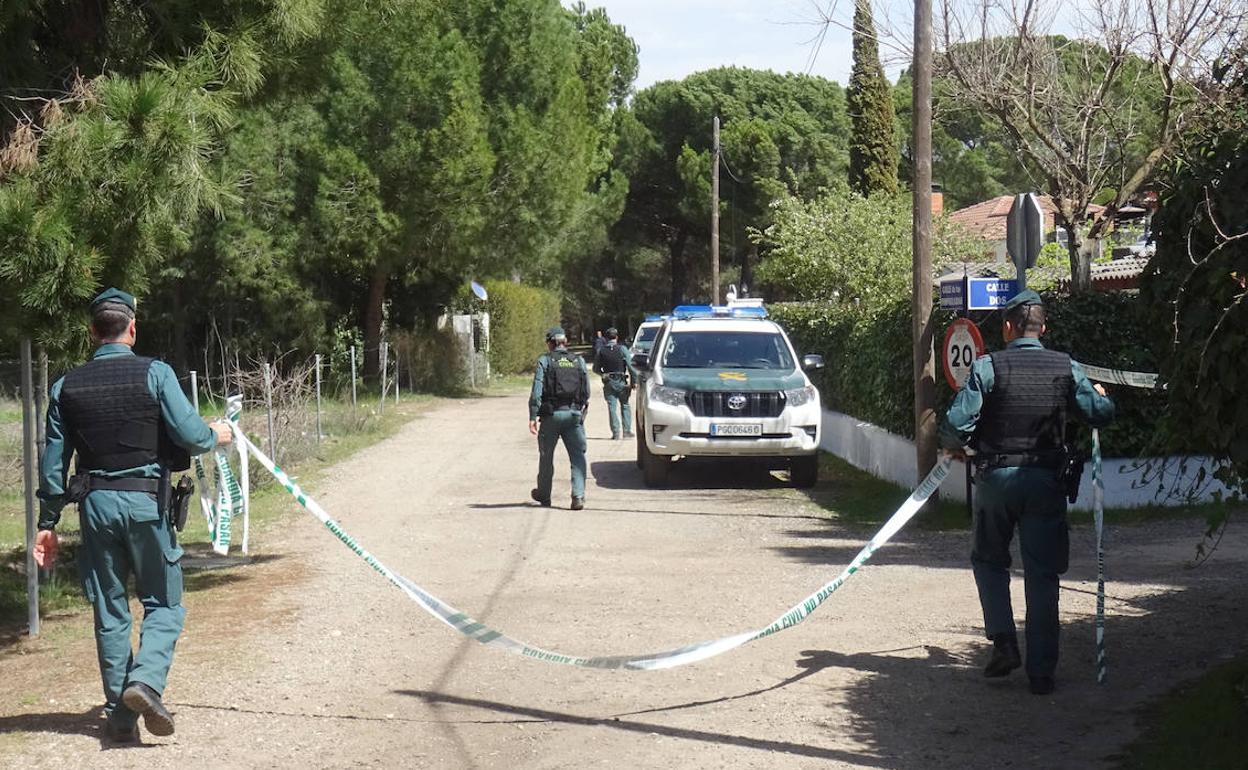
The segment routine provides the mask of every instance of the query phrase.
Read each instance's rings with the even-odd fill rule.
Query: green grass
[[[851,465],[832,454],[820,452],[820,483],[809,492],[811,499],[840,521],[865,525],[882,523],[891,516],[912,491],[876,477]],[[1106,523],[1113,525],[1137,524],[1160,519],[1205,518],[1219,506],[1215,502],[1195,505],[1171,507],[1147,506],[1132,508],[1108,508],[1105,512]],[[914,522],[922,528],[945,530],[969,529],[970,522],[965,503],[943,499],[927,506]],[[1069,518],[1074,524],[1092,524],[1093,517],[1090,511],[1070,511]],[[1248,506],[1239,506],[1236,511],[1248,510]]]
[[[1128,749],[1120,770],[1169,770],[1173,768],[1225,768],[1244,767],[1248,730],[1248,656],[1215,668],[1196,681],[1181,686],[1167,695],[1146,714],[1144,721],[1143,737]]]

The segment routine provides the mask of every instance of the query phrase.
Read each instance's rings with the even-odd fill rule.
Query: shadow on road
[[[786,488],[791,485],[770,471],[761,463],[739,460],[708,458],[685,458],[672,464],[664,490],[703,490],[736,489],[749,490]],[[591,462],[590,471],[598,486],[607,489],[647,489],[640,471],[633,460],[603,460]]]

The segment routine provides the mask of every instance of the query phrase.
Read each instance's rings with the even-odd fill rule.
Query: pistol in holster
[[[194,483],[190,476],[186,475],[181,476],[176,484],[170,485],[167,473],[162,479],[161,503],[171,525],[177,532],[181,532],[186,524],[189,508],[190,499],[194,490]]]
[[[1059,479],[1064,485],[1068,503],[1073,504],[1077,501],[1081,481],[1084,470],[1085,458],[1082,453],[1068,446],[1065,450],[1063,461],[1059,469]]]

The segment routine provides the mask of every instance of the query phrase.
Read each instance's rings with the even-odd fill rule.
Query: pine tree
[[[869,0],[856,0],[853,28],[853,64],[847,98],[852,127],[850,150],[849,180],[851,188],[866,197],[876,193],[895,194],[899,188],[897,176],[899,153],[896,139],[892,91],[880,63],[875,29]]]

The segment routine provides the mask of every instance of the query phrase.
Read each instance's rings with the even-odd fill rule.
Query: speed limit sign
[[[984,354],[985,350],[983,339],[976,325],[967,318],[957,318],[946,330],[943,343],[943,367],[946,378],[952,388],[956,391],[962,387],[970,373],[974,360]]]

